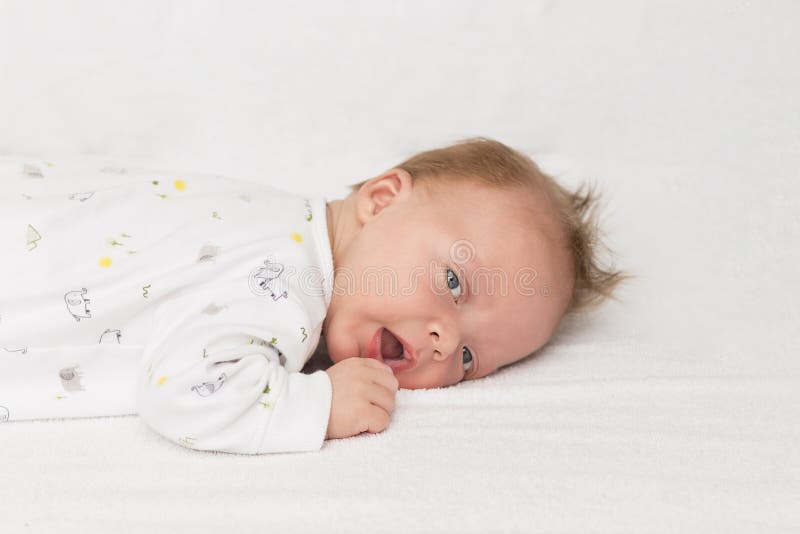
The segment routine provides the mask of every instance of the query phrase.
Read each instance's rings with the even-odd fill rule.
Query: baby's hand
[[[390,413],[395,409],[395,397],[399,384],[389,366],[375,359],[352,357],[341,361],[327,369],[332,386],[331,410],[325,439],[346,438],[367,431],[374,433],[383,431],[389,425]]]

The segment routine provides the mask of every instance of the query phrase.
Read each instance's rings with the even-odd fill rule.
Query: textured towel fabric
[[[321,448],[330,412],[331,384],[323,371],[307,375],[299,372],[315,351],[330,298],[331,257],[324,198],[303,198],[247,181],[211,175],[170,173],[117,167],[98,168],[4,157],[0,162],[0,225],[3,229],[0,246],[4,252],[0,290],[0,410],[5,421],[40,418],[138,414],[157,431],[176,442],[196,449],[246,453],[313,450]]]
[[[603,195],[601,222],[617,266],[639,276],[599,309],[567,319],[555,339],[534,357],[478,381],[432,390],[399,390],[390,426],[384,432],[326,441],[320,452],[252,455],[198,452],[165,440],[135,416],[21,422],[0,426],[0,531],[4,534],[188,532],[551,534],[800,533],[800,246],[799,4],[793,0],[693,2],[485,0],[377,2],[194,2],[190,5],[162,0],[57,2],[3,1],[0,14],[0,153],[62,158],[60,154],[101,154],[102,165],[128,157],[141,166],[223,171],[298,191],[346,192],[344,184],[367,178],[414,153],[469,135],[489,135],[524,151],[567,187],[595,181]]]

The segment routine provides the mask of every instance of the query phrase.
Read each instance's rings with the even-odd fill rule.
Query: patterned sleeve
[[[326,371],[306,374],[285,369],[286,356],[300,358],[288,352],[300,350],[294,345],[295,325],[303,323],[304,314],[300,305],[286,299],[276,302],[230,291],[224,284],[215,283],[212,289],[208,287],[173,297],[160,304],[155,313],[153,333],[142,355],[137,383],[137,410],[143,421],[158,433],[176,443],[195,449],[249,454],[319,450],[324,442],[330,411],[332,387]]]

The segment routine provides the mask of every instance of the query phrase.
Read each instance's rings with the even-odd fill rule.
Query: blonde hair
[[[482,137],[460,140],[455,144],[447,147],[421,152],[395,166],[408,172],[415,181],[425,182],[428,187],[459,178],[472,180],[491,187],[509,189],[526,189],[545,195],[558,215],[561,232],[560,241],[570,254],[574,274],[572,294],[564,313],[594,308],[607,298],[618,300],[614,295],[614,291],[621,282],[634,276],[600,264],[598,252],[600,248],[612,252],[601,240],[597,214],[597,206],[600,196],[594,188],[583,183],[573,192],[560,185],[550,176],[542,172],[530,157],[497,141]],[[365,181],[350,186],[352,191],[358,191]]]

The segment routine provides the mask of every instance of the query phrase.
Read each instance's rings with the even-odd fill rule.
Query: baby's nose
[[[437,359],[443,359],[449,356],[453,352],[455,351],[457,341],[455,336],[440,336],[439,331],[433,329],[430,334],[433,357]],[[449,342],[452,338],[453,342]]]

